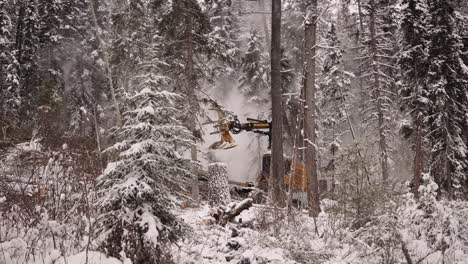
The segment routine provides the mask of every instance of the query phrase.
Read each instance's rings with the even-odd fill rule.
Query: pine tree
[[[170,209],[176,197],[175,193],[180,190],[190,174],[190,162],[183,157],[183,152],[193,145],[192,135],[182,124],[179,120],[181,113],[177,107],[182,99],[180,95],[161,89],[163,79],[146,67],[147,72],[139,80],[141,91],[129,99],[135,107],[124,114],[125,123],[114,135],[119,141],[105,151],[116,155],[116,160],[108,164],[106,171],[98,179],[99,196],[98,207],[102,209],[99,218],[100,227],[97,234],[105,234],[103,246],[109,255],[117,258],[124,257],[130,258],[135,263],[160,263],[168,255],[166,251],[169,245],[181,235],[180,223],[172,213]],[[124,252],[126,256],[121,256],[119,252]]]
[[[13,46],[14,41],[12,32],[13,28],[11,17],[9,15],[9,11],[12,6],[7,5],[7,1],[3,0],[0,0],[0,121],[0,126],[2,138],[7,138],[10,128],[15,127],[18,123],[18,109],[20,105],[19,90],[19,84],[17,70],[19,65],[14,55]]]
[[[430,172],[435,181],[439,185],[442,195],[452,197],[463,193],[467,196],[466,176],[468,165],[466,159],[467,149],[463,131],[466,127],[467,101],[466,96],[468,73],[468,68],[461,59],[462,40],[455,30],[456,17],[454,8],[448,0],[436,0],[429,3],[429,11],[431,15],[428,28],[429,50],[428,62],[430,61],[428,76],[428,94],[429,104],[426,119],[431,146]]]
[[[366,127],[372,128],[371,133],[374,135],[379,147],[378,151],[380,158],[382,177],[383,181],[387,181],[389,177],[389,156],[390,148],[389,143],[392,132],[390,128],[390,124],[392,117],[393,108],[392,91],[394,89],[395,81],[393,71],[394,58],[393,49],[393,33],[388,29],[392,26],[385,21],[388,8],[388,4],[378,0],[370,0],[365,6],[368,13],[368,20],[366,24],[368,31],[362,40],[365,48],[362,51],[361,79],[365,82],[366,90],[370,96],[363,113],[365,117]]]
[[[240,83],[239,88],[244,95],[251,97],[256,96],[253,101],[258,101],[265,100],[269,86],[269,70],[266,65],[266,58],[267,58],[262,50],[262,44],[255,30],[251,30],[247,46],[247,50],[244,55],[241,66],[243,73],[239,80]]]
[[[53,59],[56,61],[52,65],[55,69],[56,62],[64,71],[60,70],[59,81],[64,83],[56,89],[59,97],[58,103],[53,106],[59,109],[60,116],[53,118],[58,123],[62,123],[64,132],[68,137],[77,138],[84,140],[95,139],[95,146],[98,153],[101,153],[101,130],[106,131],[105,122],[100,122],[100,118],[113,109],[108,110],[101,106],[108,103],[107,97],[108,89],[102,67],[102,59],[99,53],[99,44],[96,40],[94,32],[93,23],[91,19],[89,4],[85,1],[68,0],[66,1],[61,1],[60,10],[57,20],[61,21],[61,25],[57,30],[58,42],[55,46]],[[61,58],[72,59],[72,67],[62,66],[61,62]],[[81,44],[77,47],[73,46],[78,39]],[[69,59],[63,61],[70,63]]]
[[[133,1],[119,1],[118,4],[114,5],[107,16],[109,16],[112,22],[108,27],[109,33],[109,59],[114,73],[114,77],[118,91],[123,92],[128,91],[130,86],[131,76],[133,76],[142,57],[144,57],[143,51],[146,43],[151,43],[151,37],[155,35],[154,20],[153,15],[158,16],[158,14],[151,14],[148,10],[148,3],[141,0]]]
[[[39,16],[40,22],[39,33],[39,37],[41,42],[44,46],[48,46],[50,44],[57,43],[61,37],[59,33],[60,27],[62,25],[62,21],[61,16],[63,11],[63,7],[61,1],[55,0],[45,0],[39,2],[38,9]]]
[[[37,2],[33,0],[25,0],[20,3],[17,27],[16,44],[17,54],[16,54],[18,62],[21,68],[18,73],[21,87],[20,94],[24,103],[21,109],[21,115],[27,117],[22,121],[31,127],[33,124],[33,118],[39,104],[39,87],[38,82],[39,78],[38,71],[38,52],[39,40],[38,36],[39,26],[39,18]]]
[[[239,19],[235,11],[239,11],[239,6],[231,0],[207,0],[204,5],[211,29],[210,33],[207,35],[209,54],[209,61],[205,63],[210,69],[210,78],[216,79],[220,77],[230,77],[235,75],[238,66],[240,62],[239,37],[240,34]]]
[[[303,22],[304,11],[308,2],[297,0],[284,0],[284,14],[282,22],[282,26],[284,29],[282,32],[282,47],[295,59],[292,61],[292,65],[296,72],[301,72],[303,65],[303,37],[304,33]]]
[[[399,64],[402,74],[402,79],[399,92],[401,108],[411,116],[410,131],[404,132],[406,137],[410,137],[414,143],[414,161],[413,192],[416,198],[419,194],[418,190],[422,180],[422,174],[425,168],[424,163],[424,158],[425,154],[423,150],[427,132],[424,120],[427,113],[428,103],[427,74],[429,65],[428,58],[428,36],[427,27],[428,11],[426,1],[422,0],[405,0],[403,4],[401,28],[402,36],[400,41],[401,49],[399,60]]]
[[[327,166],[327,170],[331,171],[333,178],[335,171],[335,160],[340,144],[341,136],[346,130],[354,134],[353,127],[346,128],[343,124],[348,121],[349,116],[347,102],[350,96],[351,80],[354,76],[353,74],[344,70],[343,63],[343,49],[338,38],[335,25],[332,23],[326,39],[328,49],[324,61],[322,71],[322,79],[319,86],[320,99],[318,105],[320,112],[321,125],[322,129],[321,133],[322,137],[321,141],[325,144],[331,155],[330,161]]]

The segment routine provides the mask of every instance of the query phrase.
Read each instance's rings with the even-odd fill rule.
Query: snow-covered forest
[[[319,264],[468,264],[468,2],[464,0],[31,0],[0,0],[0,264],[224,264],[293,264],[298,263]]]

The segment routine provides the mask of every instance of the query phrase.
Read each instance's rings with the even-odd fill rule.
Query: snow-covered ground
[[[175,262],[182,264],[191,264],[200,263],[209,264],[232,263],[245,263],[258,264],[262,263],[283,264],[290,264],[299,263],[293,260],[289,251],[276,246],[272,243],[273,237],[255,230],[239,225],[229,224],[224,227],[210,224],[209,205],[204,205],[199,208],[193,209],[193,208],[178,211],[178,215],[188,224],[193,228],[193,233],[188,236],[174,248]],[[261,208],[255,207],[243,212],[237,217],[236,221],[249,222],[255,218]]]
[[[79,253],[72,256],[66,257],[61,257],[54,263],[57,264],[122,264],[122,261],[119,260],[115,258],[108,257],[107,258],[105,254],[99,252],[93,251],[86,252],[84,251]]]

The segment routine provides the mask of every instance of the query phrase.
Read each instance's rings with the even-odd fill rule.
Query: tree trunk
[[[191,15],[186,17],[187,30],[186,34],[187,40],[187,54],[186,77],[186,94],[189,101],[189,105],[191,109],[196,109],[196,104],[197,104],[194,90],[195,84],[194,72],[193,51],[192,28],[192,24]],[[198,165],[198,153],[197,146],[193,145],[191,149],[192,169],[193,178],[192,179],[192,199],[196,202],[197,206],[199,202],[199,195],[198,170],[197,171]],[[194,135],[196,132],[196,111],[190,111],[189,117],[189,128]]]
[[[315,95],[316,90],[315,88],[316,38],[317,6],[317,0],[312,0],[309,6],[307,7],[305,25],[305,41],[304,52],[305,56],[304,75],[304,96],[305,102],[304,117],[305,153],[305,168],[308,179],[307,197],[308,201],[309,215],[316,217],[320,212],[317,168],[316,137],[315,131],[316,129],[316,119],[315,112],[316,108]]]
[[[298,143],[297,139],[300,133],[300,129],[297,125],[294,132],[292,150],[292,160],[291,164],[290,175],[288,185],[288,196],[287,198],[288,212],[291,213],[293,205],[293,200],[294,186],[293,186],[296,180],[296,169],[297,165],[298,155],[297,151],[298,147],[297,143]],[[298,126],[300,117],[298,114],[296,117],[297,122],[296,123]]]
[[[285,200],[283,188],[284,184],[283,148],[282,125],[283,127],[282,102],[281,71],[280,59],[281,61],[281,0],[272,0],[272,26],[271,59],[271,88],[272,110],[272,140],[270,184],[270,190],[272,194],[272,202],[276,205],[281,207],[285,205]]]
[[[226,205],[231,202],[228,179],[227,167],[225,163],[212,163],[208,165],[208,201],[211,207],[215,207],[222,206]]]
[[[270,50],[270,45],[271,43],[270,38],[270,34],[268,29],[268,25],[266,16],[265,5],[265,0],[258,0],[258,4],[259,8],[262,13],[262,21],[264,30],[265,40],[265,48],[268,50]]]
[[[372,67],[373,74],[374,80],[374,85],[373,100],[375,101],[377,113],[379,143],[380,159],[382,174],[382,178],[384,182],[388,180],[389,173],[388,170],[388,159],[387,142],[385,130],[385,124],[384,115],[382,107],[382,102],[380,101],[381,93],[381,84],[378,73],[379,71],[378,65],[377,46],[378,45],[377,40],[375,24],[376,16],[376,6],[374,0],[370,0],[370,13],[369,11],[370,18],[370,29],[372,60],[373,60]]]
[[[357,59],[358,81],[359,88],[360,94],[360,105],[365,105],[367,98],[368,100],[367,92],[365,89],[363,80],[362,75],[363,77],[362,61],[361,59]],[[356,46],[358,46],[362,45],[361,41],[361,37],[364,33],[364,27],[363,20],[364,16],[362,12],[362,7],[361,0],[357,0],[358,13],[359,25],[358,33],[356,36]],[[354,130],[352,130],[353,136],[353,140],[355,141],[356,139]]]
[[[92,0],[90,7],[91,14],[95,29],[95,35],[99,42],[99,47],[101,51],[103,58],[104,64],[106,68],[106,76],[108,80],[111,93],[111,97],[113,102],[116,119],[117,126],[122,128],[123,123],[121,115],[120,108],[119,104],[116,98],[116,94],[115,89],[113,82],[112,75],[112,70],[110,66],[108,50],[107,49],[107,43],[103,40],[100,32],[101,30],[97,20],[96,11],[97,7],[94,5],[96,0]]]
[[[419,188],[422,181],[423,159],[424,159],[423,154],[422,142],[423,138],[422,123],[422,117],[418,115],[416,122],[416,139],[414,163],[414,167],[413,186],[412,190],[415,197],[417,200],[419,197]]]
[[[229,222],[233,221],[235,217],[236,217],[241,214],[244,210],[248,210],[249,208],[253,206],[253,200],[252,198],[248,198],[236,204],[232,204],[229,208],[225,208],[224,206],[218,207],[215,211],[213,210],[211,214],[215,219],[216,223],[222,226],[224,226]]]

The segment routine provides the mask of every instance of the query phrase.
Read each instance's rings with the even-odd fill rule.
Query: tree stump
[[[223,205],[226,205],[231,202],[228,179],[227,169],[227,165],[224,163],[212,163],[208,165],[208,199],[210,206],[215,207]]]

